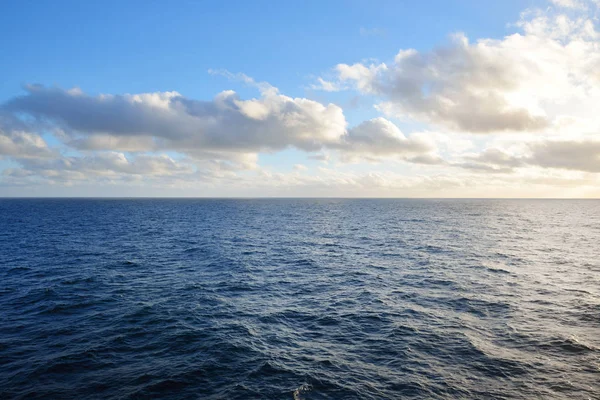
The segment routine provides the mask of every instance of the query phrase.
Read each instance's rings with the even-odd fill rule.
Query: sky
[[[161,197],[453,197],[600,198],[600,26],[600,0],[531,0],[317,1],[289,2],[259,1],[98,1],[0,1],[0,197],[58,196]]]

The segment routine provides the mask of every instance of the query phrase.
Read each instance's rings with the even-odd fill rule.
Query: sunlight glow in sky
[[[3,56],[0,95],[0,196],[56,196],[417,197],[600,197],[600,39],[599,26],[600,0],[533,0],[523,1],[429,0],[418,3],[410,1],[246,2],[124,2],[26,1],[0,5],[0,46]]]

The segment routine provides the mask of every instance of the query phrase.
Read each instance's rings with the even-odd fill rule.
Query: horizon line
[[[0,200],[55,199],[104,199],[108,200],[112,199],[116,200],[139,199],[166,199],[229,200],[266,200],[287,199],[291,200],[295,199],[318,200],[322,199],[341,200],[600,200],[600,197],[567,197],[563,198],[559,197],[349,197],[327,196],[0,196]]]

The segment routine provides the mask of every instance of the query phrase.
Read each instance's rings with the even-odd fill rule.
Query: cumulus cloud
[[[465,35],[455,35],[451,45],[423,53],[412,50],[400,51],[391,66],[384,64],[366,66],[360,63],[352,65],[341,64],[336,67],[341,81],[354,83],[357,89],[363,92],[382,96],[388,100],[378,106],[383,112],[403,118],[410,118],[447,126],[453,129],[472,132],[538,130],[548,126],[549,120],[543,112],[519,103],[514,97],[522,89],[527,77],[535,68],[527,57],[514,50],[515,44],[522,45],[520,37],[507,38],[508,43],[490,40],[470,44]]]
[[[169,179],[189,182],[195,179],[208,180],[215,178],[230,179],[245,170],[260,170],[257,154],[294,148],[307,152],[307,157],[327,162],[330,152],[339,153],[338,161],[355,162],[359,160],[378,161],[391,158],[414,163],[437,163],[435,141],[405,135],[389,120],[377,118],[348,129],[342,108],[332,104],[325,105],[312,100],[285,96],[269,84],[259,83],[242,74],[230,75],[221,71],[227,77],[240,80],[259,89],[261,97],[243,100],[234,91],[223,91],[210,101],[189,99],[176,92],[165,92],[118,95],[106,94],[91,96],[78,89],[67,90],[36,85],[26,86],[26,94],[11,99],[2,106],[3,115],[9,115],[11,124],[0,120],[0,152],[21,166],[4,171],[4,181],[24,179],[66,183],[100,179],[122,181],[148,179]],[[37,131],[45,131],[68,148],[80,152],[67,157],[50,148]],[[179,161],[164,154],[166,151],[178,155]],[[299,164],[294,169],[303,172],[303,165]]]
[[[347,158],[353,158],[357,157],[371,159],[375,160],[382,157],[400,157],[405,160],[428,163],[426,160],[433,160],[436,149],[435,144],[420,137],[405,137],[398,127],[390,121],[384,118],[376,118],[364,122],[349,130],[347,133],[337,145],[338,148],[342,149]]]
[[[337,140],[345,132],[346,120],[340,107],[332,104],[326,105],[306,99],[286,97],[273,88],[264,91],[259,99],[242,100],[234,91],[223,91],[211,101],[202,101],[186,98],[175,92],[89,96],[80,91],[66,90],[36,86],[28,86],[26,95],[13,98],[4,106],[7,110],[29,114],[42,120],[52,120],[76,137],[83,135],[85,139],[79,141],[80,146],[94,148],[111,147],[113,137],[137,138],[134,142],[130,139],[126,146],[133,146],[137,142],[141,149],[157,146],[185,151],[197,149],[219,151],[273,151],[292,146],[305,150],[318,150],[326,143]],[[119,146],[124,141],[116,141],[114,145]]]
[[[27,86],[27,94],[12,99],[3,107],[7,110],[27,114],[47,124],[55,123],[64,143],[81,150],[146,151],[175,150],[197,158],[232,159],[235,155],[277,151],[291,147],[310,152],[315,152],[327,148],[358,155],[363,154],[369,156],[418,154],[432,152],[432,144],[406,138],[393,123],[382,118],[368,121],[349,130],[341,108],[333,104],[326,105],[304,98],[293,98],[282,95],[274,87],[262,85],[261,98],[244,100],[232,91],[221,92],[211,101],[202,101],[186,98],[175,92],[90,96],[79,90],[67,90],[37,86]]]
[[[6,115],[0,115],[0,158],[3,156],[27,158],[43,158],[52,157],[57,154],[54,150],[50,149],[47,143],[39,134],[33,133],[28,131],[25,125],[18,120]]]
[[[572,0],[556,0],[560,4],[559,11],[543,10],[527,10],[516,25],[520,31],[500,39],[482,39],[471,41],[462,33],[453,34],[449,44],[426,51],[407,49],[399,51],[391,63],[371,63],[339,64],[333,69],[338,79],[330,84],[336,87],[351,87],[363,94],[373,95],[381,99],[377,108],[386,115],[434,124],[453,131],[477,133],[512,132],[528,132],[543,133],[554,125],[563,112],[583,103],[589,104],[600,97],[600,42],[593,18],[584,11],[591,3]],[[562,13],[565,6],[573,12]]]
[[[0,155],[26,158],[31,157],[51,157],[54,153],[48,147],[44,139],[39,135],[21,131],[17,131],[5,132],[0,129]]]

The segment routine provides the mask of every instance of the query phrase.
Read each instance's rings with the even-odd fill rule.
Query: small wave
[[[147,387],[144,391],[150,393],[155,394],[159,394],[168,393],[179,390],[190,384],[190,383],[182,380],[174,379],[164,379]]]
[[[12,267],[8,269],[8,272],[11,273],[17,273],[31,271],[31,268],[26,266],[15,266],[17,267]]]
[[[192,247],[183,250],[184,253],[192,253],[203,252],[207,250],[201,247]]]
[[[72,285],[82,283],[89,283],[94,282],[96,278],[92,276],[80,278],[66,279],[62,281],[61,280],[61,284],[68,285]]]
[[[276,323],[289,322],[302,323],[316,319],[314,315],[304,312],[296,310],[290,309],[280,311],[260,317],[261,322],[270,323]]]
[[[75,313],[79,310],[84,308],[91,307],[97,303],[91,302],[83,302],[81,303],[62,303],[50,305],[49,307],[41,312],[41,314],[51,314],[49,315],[58,314],[71,314]]]
[[[451,280],[444,279],[430,278],[424,278],[415,283],[413,286],[418,287],[430,288],[434,287],[445,288],[451,288],[455,290],[459,290],[459,284]]]
[[[400,338],[404,337],[408,338],[412,338],[419,334],[419,330],[411,326],[401,325],[403,326],[397,326],[391,331],[389,336],[393,338]]]
[[[505,269],[497,267],[485,267],[487,271],[498,274],[505,274],[510,275],[513,274],[509,271]]]
[[[564,352],[574,354],[579,354],[598,351],[598,349],[591,345],[583,343],[575,336],[572,336],[567,338],[557,338],[550,341],[546,343],[540,344],[539,347],[550,350],[559,350],[560,352]]]
[[[557,224],[548,208],[507,202],[420,202],[261,200],[136,200],[80,203],[79,199],[44,203],[39,212],[0,213],[0,218],[17,214],[36,219],[0,233],[0,245],[10,244],[0,257],[0,360],[7,360],[0,373],[0,398],[77,398],[330,399],[465,398],[596,398],[600,344],[596,332],[600,325],[599,283],[592,269],[598,270],[596,244],[600,239],[596,224],[581,228],[580,221],[595,218],[597,207],[568,206],[576,218]],[[572,260],[568,265],[556,266],[555,260]],[[546,247],[557,248],[550,254],[538,250]],[[142,232],[161,232],[144,237]]]
[[[289,372],[288,370],[280,366],[273,362],[267,361],[263,362],[255,369],[248,376],[254,376],[267,377],[279,374],[284,374]]]
[[[304,266],[313,267],[311,266],[316,266],[316,262],[312,259],[308,258],[303,258],[299,259],[296,259],[288,261],[285,262],[285,264],[297,266],[299,267]]]
[[[427,253],[436,254],[443,253],[451,251],[450,250],[446,248],[434,245],[423,245],[425,246],[421,246],[416,249],[417,250],[425,251]]]
[[[509,303],[498,301],[491,301],[479,298],[473,298],[461,297],[448,300],[447,302],[457,311],[462,312],[466,312],[483,317],[488,317],[498,315],[503,315],[507,313],[512,309]]]
[[[582,293],[585,294],[590,295],[593,294],[589,292],[589,291],[581,289],[575,289],[565,288],[564,290],[568,292]]]
[[[341,321],[339,320],[341,319],[330,316],[322,316],[316,320],[316,323],[320,326],[325,327],[329,327],[339,325]]]

